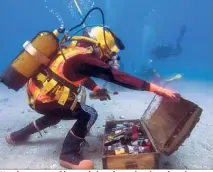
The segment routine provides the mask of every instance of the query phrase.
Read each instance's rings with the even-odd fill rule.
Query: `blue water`
[[[93,6],[101,7],[104,11],[107,25],[111,27],[122,39],[126,46],[126,50],[120,53],[124,66],[124,70],[134,75],[139,76],[137,71],[141,71],[143,65],[149,66],[148,60],[151,58],[150,53],[154,46],[164,43],[170,43],[174,44],[179,32],[181,25],[185,24],[187,27],[187,31],[182,42],[182,54],[152,63],[151,66],[158,70],[161,75],[165,77],[170,76],[176,73],[181,73],[185,79],[194,80],[213,81],[213,26],[213,4],[212,0],[187,0],[134,0],[129,1],[119,0],[107,0],[103,1],[97,0],[78,0],[84,14]],[[53,30],[63,24],[67,29],[80,22],[81,18],[74,7],[72,0],[63,0],[59,1],[55,0],[40,0],[34,1],[22,0],[20,1],[0,1],[1,27],[0,26],[1,38],[1,54],[0,73],[4,70],[18,53],[22,49],[22,45],[26,40],[30,40],[35,34],[41,30]],[[101,24],[101,19],[99,13],[95,11],[88,20],[86,24]],[[48,10],[53,9],[55,13],[59,13],[62,18],[60,22],[55,15]]]
[[[191,169],[212,169],[213,160],[212,149],[213,109],[212,111],[213,96],[212,92],[213,84],[213,0],[77,0],[84,14],[91,8],[96,6],[102,8],[105,15],[106,25],[110,27],[123,41],[126,45],[126,49],[120,53],[124,71],[141,78],[146,78],[141,73],[143,65],[157,70],[163,78],[169,77],[175,74],[180,73],[183,77],[182,82],[173,82],[171,88],[180,93],[185,98],[194,102],[203,108],[203,113],[200,121],[195,130],[192,134],[191,138],[182,149],[166,160],[170,162],[172,166],[166,168]],[[81,21],[81,17],[74,6],[73,0],[4,0],[0,0],[0,12],[1,20],[0,29],[1,37],[0,48],[1,52],[0,69],[0,74],[4,71],[21,50],[24,42],[33,38],[36,34],[42,30],[53,30],[62,26],[68,29],[76,25]],[[4,138],[11,130],[18,129],[39,116],[35,113],[33,114],[28,110],[27,101],[24,96],[26,92],[19,92],[15,94],[4,86],[0,84],[0,132],[0,151],[2,155],[0,159],[2,167],[11,168],[50,168],[58,159],[55,153],[56,148],[55,144],[38,144],[38,147],[32,147],[28,148],[24,147],[12,148],[6,145]],[[114,114],[115,116],[126,115],[127,118],[135,118],[139,119],[142,113],[142,109],[147,106],[151,94],[141,93],[143,97],[137,92],[119,92],[118,96],[112,96],[112,101],[105,103],[92,101],[89,105],[93,105],[100,113],[97,124],[101,128],[106,119],[109,114]],[[155,61],[148,63],[154,58],[151,54],[152,49],[158,45],[167,43],[174,44],[179,34],[182,24],[188,28],[183,38],[182,44],[182,53],[177,56],[173,56],[163,60]],[[100,12],[93,12],[85,23],[88,25],[101,24]],[[62,136],[61,130],[56,129],[52,136]],[[59,138],[56,142],[58,147],[62,146]],[[121,88],[112,85],[113,89]],[[64,131],[69,129],[61,127]],[[68,127],[70,124],[63,125]],[[200,159],[204,159],[201,163]],[[93,130],[100,130],[96,128]]]

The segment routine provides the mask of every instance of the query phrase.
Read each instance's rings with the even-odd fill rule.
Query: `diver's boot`
[[[39,132],[39,130],[36,125],[35,123],[36,122],[32,123],[25,127],[17,131],[13,132],[8,136],[6,137],[6,141],[10,144],[16,145],[17,144],[25,141],[28,140],[28,139],[30,135],[35,133],[38,132]]]
[[[53,125],[55,125],[60,122],[60,120],[59,118],[55,118],[50,116],[43,116],[25,127],[17,131],[13,132],[8,136],[7,135],[6,140],[9,144],[13,144],[13,145],[21,143],[27,140],[30,136],[31,135],[35,133],[39,132],[41,136],[43,136],[42,135],[40,131],[44,129]]]
[[[85,143],[85,140],[74,135],[72,131],[70,130],[67,135],[64,141],[62,149],[60,156],[60,165],[66,168],[71,169],[93,169],[93,162],[89,160],[83,160],[82,156],[80,152],[81,152],[82,144]]]

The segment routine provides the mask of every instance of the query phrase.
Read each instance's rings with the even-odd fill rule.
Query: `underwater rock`
[[[28,108],[27,112],[33,112],[33,110],[29,109]]]
[[[1,100],[0,98],[0,103],[4,103],[9,102],[9,98],[2,98]]]
[[[185,169],[187,169],[189,168],[185,165],[183,165]]]
[[[162,164],[165,166],[169,166],[173,165],[169,162],[167,161]]]
[[[147,101],[144,102],[145,106],[146,105],[150,103]]]
[[[68,132],[63,130],[59,132],[61,133],[59,134],[64,134]]]
[[[58,126],[57,125],[53,125],[52,128],[58,128]]]
[[[87,152],[92,153],[100,152],[99,151],[99,147],[89,147],[88,149],[87,147]]]
[[[113,114],[109,114],[111,115],[106,116],[106,120],[115,120],[115,116]]]
[[[102,134],[98,134],[97,137],[100,142],[102,142],[104,137],[104,135]]]
[[[41,136],[36,136],[36,138],[41,138]]]
[[[57,164],[52,164],[50,167],[50,169],[55,169],[57,166]]]
[[[48,131],[44,129],[43,131],[46,135],[48,132]]]
[[[123,116],[119,116],[119,119],[125,119],[125,117]]]
[[[5,131],[10,132],[13,130],[10,128],[9,128]]]

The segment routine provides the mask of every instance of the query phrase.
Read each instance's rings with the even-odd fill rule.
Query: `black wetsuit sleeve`
[[[96,58],[92,57],[86,57],[82,56],[78,58],[78,68],[79,69],[77,69],[80,74],[88,77],[92,77],[99,78],[112,83],[131,89],[138,90],[149,90],[150,84],[147,82],[138,78],[123,72],[113,69],[107,64]]]

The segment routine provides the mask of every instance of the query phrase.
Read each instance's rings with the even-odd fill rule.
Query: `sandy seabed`
[[[74,121],[61,121],[58,125],[50,127],[43,131],[43,138],[38,134],[34,134],[29,141],[24,144],[16,146],[8,145],[4,139],[6,135],[15,130],[19,129],[33,121],[40,116],[28,107],[27,103],[25,90],[23,89],[18,92],[14,92],[13,90],[9,90],[4,86],[0,84],[0,154],[0,169],[63,169],[58,162],[59,155],[63,141],[68,131],[71,127]],[[213,169],[213,90],[213,83],[209,83],[190,81],[180,82],[170,86],[172,88],[180,93],[185,98],[197,104],[204,109],[200,120],[192,132],[191,135],[176,152],[169,157],[162,155],[160,159],[160,168],[175,169]],[[112,100],[103,102],[96,100],[95,101],[87,100],[87,104],[93,106],[98,112],[99,116],[88,137],[86,138],[90,145],[90,147],[84,149],[84,154],[87,159],[91,159],[94,161],[96,169],[102,169],[101,152],[101,140],[106,120],[119,119],[121,115],[126,119],[139,119],[153,97],[154,94],[147,92],[142,92],[122,89],[117,96],[111,96]]]

